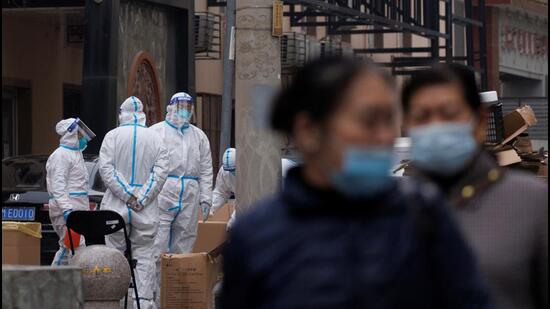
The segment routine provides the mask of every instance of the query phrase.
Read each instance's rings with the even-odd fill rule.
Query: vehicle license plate
[[[34,221],[35,219],[35,208],[33,207],[3,207],[2,210],[2,221]]]

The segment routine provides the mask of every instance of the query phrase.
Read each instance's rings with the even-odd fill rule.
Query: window
[[[209,139],[212,157],[213,172],[216,176],[219,166],[220,141],[221,125],[221,114],[222,96],[213,94],[199,93],[197,96],[197,103],[200,103],[200,116],[198,112],[196,117],[200,117],[200,126]]]
[[[306,33],[307,35],[315,37],[317,34],[317,28],[314,26],[310,26],[306,27]],[[316,20],[316,16],[306,16],[306,21],[309,22],[315,22]]]

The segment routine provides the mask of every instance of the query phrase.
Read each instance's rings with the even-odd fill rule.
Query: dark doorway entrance
[[[30,83],[26,82],[9,82],[3,81],[2,94],[3,101],[2,118],[2,137],[3,147],[2,158],[24,154],[30,154],[32,150],[32,131],[31,94]]]

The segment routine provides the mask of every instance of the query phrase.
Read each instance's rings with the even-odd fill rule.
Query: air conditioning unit
[[[215,16],[207,13],[196,13],[194,19],[195,17],[195,53],[202,53],[207,52],[212,49],[214,40]]]
[[[306,60],[306,38],[305,34],[294,32],[289,33],[284,33],[281,39],[281,68],[286,71],[291,70],[303,66]]]
[[[306,62],[308,62],[312,61],[321,57],[321,42],[320,42],[314,37],[307,37],[306,40]]]

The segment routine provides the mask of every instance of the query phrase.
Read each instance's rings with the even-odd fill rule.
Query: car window
[[[2,161],[2,183],[3,191],[14,190],[45,191],[46,191],[45,170],[45,161],[31,158],[18,158],[16,159],[6,160]]]

